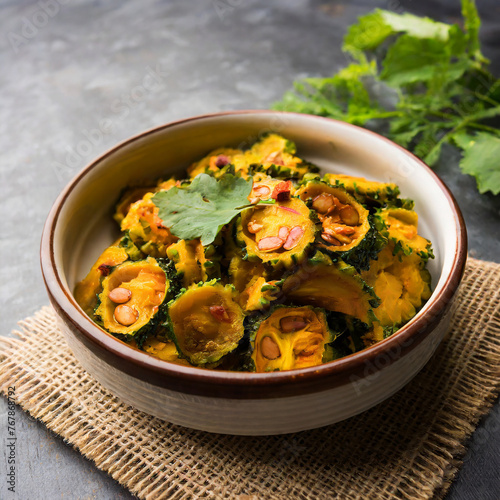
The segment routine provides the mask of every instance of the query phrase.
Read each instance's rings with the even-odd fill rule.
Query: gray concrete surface
[[[214,111],[269,107],[298,77],[329,75],[347,62],[339,47],[346,27],[357,17],[378,6],[399,11],[406,9],[450,22],[459,18],[459,1],[371,1],[255,0],[119,1],[5,0],[0,3],[0,212],[3,216],[0,234],[0,278],[1,334],[9,334],[18,321],[48,302],[39,269],[38,252],[41,230],[51,204],[67,182],[92,159],[118,142],[145,129],[176,119]],[[127,491],[45,428],[18,409],[16,413],[17,447],[17,494],[6,491],[6,402],[0,397],[0,498],[29,500],[62,498],[77,499],[133,499]],[[457,172],[458,154],[449,148],[437,170],[451,188],[463,210],[468,227],[471,255],[499,262],[500,196],[479,196],[472,179]],[[447,498],[451,499],[500,499],[500,407],[499,402],[474,434],[463,467]],[[500,6],[496,0],[477,0],[485,23],[482,32],[486,55],[492,59],[497,76],[500,72]]]

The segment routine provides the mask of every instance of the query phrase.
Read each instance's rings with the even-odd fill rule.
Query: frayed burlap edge
[[[53,311],[47,307],[20,323],[18,338],[0,338],[0,390],[6,395],[9,386],[15,386],[15,400],[23,409],[42,422],[136,495],[145,499],[231,498],[308,499],[326,498],[357,499],[399,498],[416,499],[443,498],[462,462],[466,442],[480,419],[490,408],[499,392],[500,356],[500,265],[469,259],[450,334],[424,370],[395,396],[365,413],[329,427],[285,436],[257,437],[221,436],[175,426],[126,406],[104,389],[82,369],[69,350],[56,326]]]

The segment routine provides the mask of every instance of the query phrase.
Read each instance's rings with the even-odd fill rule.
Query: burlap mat
[[[0,389],[5,393],[8,386],[14,386],[17,403],[139,497],[147,499],[230,498],[247,499],[330,498],[353,499],[405,498],[412,499],[442,498],[461,463],[465,442],[480,418],[492,404],[499,389],[500,361],[500,265],[469,259],[451,332],[427,366],[415,379],[393,397],[369,411],[333,426],[290,435],[271,437],[240,437],[209,434],[172,425],[122,404],[95,381],[82,369],[67,347],[55,324],[53,311],[47,307],[20,323],[19,339],[2,338],[0,342]]]

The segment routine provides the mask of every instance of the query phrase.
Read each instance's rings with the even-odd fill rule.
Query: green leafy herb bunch
[[[330,117],[374,129],[413,152],[431,166],[437,164],[444,144],[453,144],[462,150],[461,171],[475,177],[480,193],[500,194],[500,130],[497,125],[500,118],[500,81],[489,72],[489,62],[481,52],[479,37],[480,20],[474,0],[462,0],[463,27],[405,13],[401,14],[379,9],[358,19],[357,23],[351,26],[344,38],[343,49],[355,61],[329,78],[310,78],[295,82],[293,90],[285,93],[283,100],[275,105],[274,109],[307,113]]]

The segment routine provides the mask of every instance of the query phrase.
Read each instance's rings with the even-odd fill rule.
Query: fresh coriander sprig
[[[252,178],[247,180],[227,173],[218,180],[208,174],[199,174],[188,187],[184,188],[173,187],[167,191],[160,191],[153,196],[152,201],[159,209],[159,217],[175,236],[187,240],[200,238],[202,245],[206,246],[212,243],[223,226],[227,224],[243,210],[253,205],[249,204],[248,197],[252,189]]]
[[[500,129],[493,124],[500,116],[500,82],[488,70],[489,62],[481,53],[479,37],[480,20],[474,0],[462,0],[463,28],[406,13],[398,14],[380,9],[359,18],[357,23],[350,27],[344,39],[343,49],[356,61],[329,78],[310,78],[294,83],[294,90],[285,93],[281,102],[274,105],[275,109],[308,113],[331,117],[375,129],[413,152],[431,166],[438,162],[443,144],[455,144],[464,152],[460,164],[462,171],[475,177],[480,192],[500,193]]]

